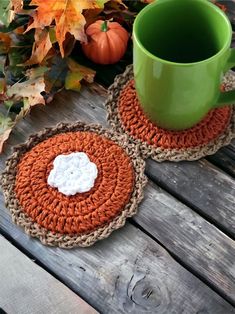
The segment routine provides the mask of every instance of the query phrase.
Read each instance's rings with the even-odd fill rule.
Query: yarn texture
[[[82,193],[87,192],[93,187],[98,174],[98,170],[96,165],[90,161],[89,157],[83,152],[75,152],[65,155],[59,155],[54,159],[53,164],[53,168],[50,172],[48,176],[47,183],[52,187],[56,187],[59,191],[65,195],[69,196],[74,195],[77,193]]]
[[[37,237],[45,244],[69,248],[77,246],[91,246],[95,241],[105,238],[113,231],[124,225],[127,217],[130,217],[136,213],[138,204],[143,197],[143,189],[147,181],[144,173],[145,163],[139,156],[137,148],[130,146],[127,137],[105,129],[96,125],[87,125],[80,122],[72,125],[66,124],[59,124],[55,128],[47,129],[35,135],[31,136],[27,142],[15,148],[13,155],[8,159],[5,170],[2,175],[2,186],[7,206],[11,211],[14,222],[24,227],[26,232],[32,236]],[[98,167],[98,174],[93,187],[90,191],[83,193],[78,193],[72,196],[67,196],[61,193],[55,188],[48,185],[47,179],[53,167],[53,162],[58,155],[70,154],[74,152],[84,152],[92,163]]]
[[[161,161],[168,160],[172,161],[191,160],[197,160],[207,155],[214,154],[217,150],[223,146],[228,145],[235,136],[235,110],[233,105],[228,106],[211,110],[203,120],[195,126],[189,129],[182,131],[171,131],[160,128],[155,124],[151,122],[145,114],[142,109],[135,90],[133,75],[133,68],[131,64],[123,74],[117,76],[113,85],[109,88],[107,100],[105,104],[108,112],[107,120],[115,131],[122,133],[127,134],[131,142],[138,146],[143,158],[150,157],[157,161]],[[224,79],[224,90],[235,89],[235,76],[229,72]]]

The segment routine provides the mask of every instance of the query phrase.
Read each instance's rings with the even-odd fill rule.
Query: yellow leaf
[[[80,91],[81,85],[81,81],[84,80],[88,82],[88,83],[92,83],[94,79],[95,73],[96,72],[92,70],[75,62],[74,60],[70,59],[69,58],[67,64],[69,69],[65,81],[65,88],[68,89],[76,91]]]
[[[52,44],[53,44],[57,42],[56,37],[55,28],[54,27],[50,27],[49,32],[50,40]]]
[[[55,22],[56,37],[59,44],[60,50],[62,57],[64,57],[64,51],[63,44],[67,33],[72,34],[75,38],[77,40],[84,42],[86,41],[86,36],[84,31],[84,27],[86,23],[86,21],[82,13],[84,11],[82,10],[100,8],[107,0],[66,0],[62,1],[54,0],[47,1],[43,0],[32,0],[30,4],[38,6],[33,15],[33,23],[28,27],[26,31],[27,31],[33,28],[38,28],[42,29],[47,26],[51,25],[54,20]]]
[[[94,77],[96,73],[95,71],[91,69],[81,65],[76,62],[70,58],[69,58],[67,63],[69,68],[71,72],[76,72],[81,73],[82,76],[84,80],[88,82],[88,83],[92,83],[94,81]]]
[[[67,76],[66,77],[65,84],[65,88],[68,90],[80,91],[81,87],[81,83],[79,82],[83,79],[83,75],[81,73],[77,72],[68,72]]]

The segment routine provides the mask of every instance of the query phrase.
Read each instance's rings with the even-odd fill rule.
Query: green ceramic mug
[[[227,17],[218,7],[206,0],[156,0],[141,11],[135,19],[133,31],[134,51],[134,77],[137,94],[143,109],[150,119],[159,126],[166,129],[179,130],[190,128],[199,122],[207,113],[210,109],[219,107],[235,102],[235,91],[220,93],[220,85],[223,74],[235,64],[235,49],[230,48],[232,33],[231,24]]]

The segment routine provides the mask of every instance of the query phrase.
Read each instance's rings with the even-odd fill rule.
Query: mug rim
[[[133,26],[133,37],[136,42],[145,53],[150,57],[155,60],[169,65],[188,66],[205,63],[211,61],[217,57],[218,57],[224,53],[230,46],[232,38],[232,27],[230,21],[225,13],[218,7],[214,4],[207,0],[192,0],[195,2],[200,2],[209,7],[221,15],[224,20],[224,21],[228,27],[228,38],[224,45],[223,46],[217,53],[210,57],[197,62],[183,63],[170,61],[160,58],[148,51],[145,47],[141,42],[136,34],[137,34],[137,24],[141,17],[153,7],[159,5],[160,0],[155,0],[157,1],[149,4],[139,12],[135,19]],[[173,1],[175,0],[170,0]]]

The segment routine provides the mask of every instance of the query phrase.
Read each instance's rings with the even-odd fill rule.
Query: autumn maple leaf
[[[51,48],[52,48],[52,44],[50,38],[49,32],[45,29],[44,30],[36,29],[34,35],[35,41],[33,45],[32,54],[30,58],[25,64],[26,65],[39,64],[43,61],[45,57],[48,53]]]
[[[18,82],[11,86],[7,88],[7,96],[11,98],[13,97],[17,100],[18,99],[23,99],[24,105],[24,106],[21,111],[21,114],[25,115],[29,110],[32,107],[38,104],[45,104],[45,102],[44,98],[41,93],[45,91],[45,86],[44,77],[43,73],[47,70],[46,69],[42,67],[40,68],[31,68],[33,69],[27,71],[26,75],[27,75],[29,79],[23,82]]]
[[[88,9],[103,8],[104,4],[110,0],[66,0],[62,1],[54,0],[47,1],[43,0],[32,0],[30,4],[37,6],[32,16],[33,20],[32,24],[28,27],[26,31],[28,31],[33,28],[37,28],[42,29],[50,25],[55,21],[56,38],[59,44],[60,49],[62,57],[64,57],[64,49],[63,44],[65,40],[67,32],[71,34],[76,38],[74,39],[84,42],[86,41],[86,36],[84,31],[84,27],[86,23],[86,21],[82,13],[84,10]]]
[[[75,62],[74,60],[68,58],[67,63],[69,70],[66,77],[65,82],[65,88],[68,89],[76,91],[80,91],[81,87],[81,81],[84,80],[89,83],[91,83],[94,81],[95,71],[92,70]]]
[[[20,113],[16,116],[14,120],[9,116],[10,111],[8,110],[6,115],[0,114],[0,154],[2,151],[4,143],[8,138],[11,132],[17,121],[23,118],[30,110],[34,106],[38,104],[45,104],[44,98],[42,94],[45,90],[44,74],[47,70],[47,68],[39,67],[37,68],[33,68],[27,71],[26,76],[29,79],[23,82],[18,82],[11,86],[8,86],[7,91],[6,89],[5,82],[2,78],[0,81],[0,100],[4,101],[10,108],[14,103],[18,101],[23,103]]]

